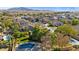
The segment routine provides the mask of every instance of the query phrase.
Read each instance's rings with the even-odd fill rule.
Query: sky
[[[0,9],[6,9],[14,7],[30,7],[33,9],[38,10],[36,9],[45,10],[57,10],[58,11],[67,10],[71,11],[72,10],[78,11],[79,10],[78,6],[79,8],[79,0],[1,0],[0,3]],[[35,8],[36,7],[41,7],[39,8]],[[55,8],[50,8],[50,7],[54,7]],[[34,8],[32,8],[33,6]],[[45,8],[42,8],[43,7]],[[47,8],[46,9],[46,7],[47,7]],[[48,9],[48,7],[49,7],[49,8]],[[58,7],[59,7],[59,8],[58,9]],[[62,8],[63,7],[65,8]],[[76,7],[77,7],[77,8],[76,9]]]
[[[27,8],[35,10],[44,10],[57,11],[79,11],[79,7],[25,7]],[[4,9],[2,10],[12,8],[14,7],[12,7],[0,7],[0,9]]]
[[[57,11],[79,11],[79,7],[28,7],[35,10],[44,10]]]
[[[0,7],[0,9],[8,9],[12,7],[10,7]]]
[[[35,6],[40,7],[50,7],[48,6],[53,7],[60,6],[65,7],[63,6],[70,7],[79,6],[79,0],[0,0],[0,7],[20,7],[18,6],[23,7],[37,7]]]

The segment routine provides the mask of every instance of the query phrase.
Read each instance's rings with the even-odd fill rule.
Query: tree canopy
[[[66,35],[69,35],[74,36],[78,34],[78,32],[70,25],[66,25],[66,24],[62,26],[60,26],[58,27],[56,31],[56,32],[60,32]]]

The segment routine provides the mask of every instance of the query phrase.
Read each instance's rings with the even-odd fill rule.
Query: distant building
[[[62,26],[64,24],[61,22],[53,22],[53,24],[51,25],[56,26]]]
[[[11,36],[9,35],[4,35],[3,38],[5,40],[10,40],[11,38]]]
[[[27,20],[31,17],[27,16],[21,16],[21,19],[23,19]]]

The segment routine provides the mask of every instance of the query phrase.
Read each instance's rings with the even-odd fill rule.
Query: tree
[[[51,36],[52,46],[56,45],[57,36],[55,32],[50,34],[52,35]]]
[[[42,35],[41,42],[42,50],[44,51],[48,51],[52,50],[53,43],[52,45],[53,41],[52,43],[53,39],[51,37],[51,33],[50,32],[46,33],[43,37]]]
[[[5,29],[6,32],[8,32],[8,29],[13,29],[10,27],[14,26],[12,20],[13,19],[5,19],[1,20],[2,24],[1,23],[2,29],[2,33]],[[8,41],[9,43],[9,49],[7,50],[11,51],[12,49],[12,43],[13,39],[12,39]],[[7,33],[8,35],[10,34],[8,33]],[[7,44],[7,43],[6,42],[6,44]]]
[[[56,30],[56,32],[59,32],[64,34],[65,35],[75,36],[79,33],[70,25],[66,25],[66,24],[62,26],[59,26]]]
[[[68,23],[66,19],[60,19],[59,21],[63,23],[63,24],[67,24]]]
[[[18,42],[19,44],[22,43],[27,42],[27,41],[29,37],[29,31],[27,30],[23,32],[22,32],[18,29],[20,29],[20,27],[18,23],[14,23],[14,24],[11,28],[13,32],[12,36],[13,36],[14,39],[13,40],[14,49],[16,45]]]
[[[48,27],[53,27],[52,22],[50,21],[48,21]]]
[[[51,33],[49,32],[45,34],[41,39],[41,45],[43,50],[47,51],[48,50],[49,51],[53,49],[54,47],[55,46],[56,46],[57,41],[57,37],[56,33]]]
[[[29,40],[40,42],[42,40],[40,40],[42,36],[43,36],[49,31],[45,28],[41,27],[38,25],[37,25],[33,28],[32,32],[32,36],[31,34],[29,39],[31,39]]]
[[[79,24],[79,20],[77,19],[73,19],[72,21],[72,25],[78,25]]]
[[[17,43],[22,43],[27,42],[27,41],[29,37],[29,32],[23,32],[17,31],[17,32],[13,34],[14,38],[16,38],[16,44],[18,40],[20,41]]]
[[[68,40],[69,42],[70,37],[61,33],[57,33],[57,38],[56,42],[57,46],[61,47],[62,48],[68,45]]]

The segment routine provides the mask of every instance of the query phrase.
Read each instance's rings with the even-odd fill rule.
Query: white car
[[[75,45],[79,45],[79,41],[73,38],[72,37],[69,41],[70,44]]]

